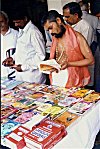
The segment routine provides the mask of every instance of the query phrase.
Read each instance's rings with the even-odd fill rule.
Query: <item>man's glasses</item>
[[[70,16],[63,16],[63,19],[70,18]]]

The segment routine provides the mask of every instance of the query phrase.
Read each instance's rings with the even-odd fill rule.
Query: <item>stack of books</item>
[[[45,149],[49,149],[51,148],[64,137],[65,137],[67,133],[65,129],[64,125],[59,124],[52,121],[48,119],[47,119],[43,121],[39,124],[33,127],[31,131],[28,132],[30,133],[27,133],[24,137],[27,148],[28,147],[32,149],[32,148]]]

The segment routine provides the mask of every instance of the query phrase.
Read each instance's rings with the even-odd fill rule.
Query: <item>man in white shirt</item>
[[[84,36],[87,41],[89,45],[90,47],[91,45],[94,40],[94,36],[93,29],[88,22],[85,22],[87,21],[81,18],[82,16],[82,11],[79,4],[75,2],[70,2],[72,3],[67,3],[63,8],[63,12],[64,20],[74,28],[74,30],[78,31],[79,32]],[[89,66],[89,70],[91,75],[91,80],[90,84],[87,84],[92,87],[94,84],[94,65],[91,66]]]
[[[43,37],[41,33],[38,29],[30,20],[26,11],[20,9],[16,11],[15,12],[13,17],[13,21],[15,25],[15,26],[19,28],[19,33],[16,47],[16,51],[14,57],[15,61],[15,65],[12,66],[12,68],[15,68],[16,72],[16,80],[24,81],[32,83],[34,82],[37,83],[45,83],[45,75],[40,72],[39,71],[38,66],[41,61],[45,59],[45,45]],[[2,63],[7,65],[9,60],[11,62],[14,60],[11,58],[9,59],[7,59]]]
[[[91,26],[93,28],[94,40],[94,46],[96,46],[92,48],[96,48],[95,49],[94,53],[96,51],[97,43],[97,39],[96,30],[99,22],[97,17],[90,14],[89,13],[89,7],[88,3],[81,1],[80,0],[79,4],[81,8],[82,12],[82,18],[86,20]]]
[[[7,68],[9,67],[4,67],[2,64],[2,62],[7,58],[5,57],[9,57],[14,54],[16,46],[17,39],[18,33],[18,31],[13,29],[14,28],[10,28],[8,22],[9,24],[9,20],[8,17],[6,13],[2,11],[0,11],[0,27],[1,43],[1,77],[9,77],[11,73],[12,74],[14,75],[11,75],[13,78],[15,74],[14,71],[14,70]]]
[[[46,42],[46,60],[48,60],[50,56],[50,50],[52,42],[52,37],[50,33],[48,33],[50,32],[45,30]]]

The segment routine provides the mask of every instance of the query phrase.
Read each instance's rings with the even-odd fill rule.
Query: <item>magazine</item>
[[[39,70],[44,73],[49,74],[50,74],[50,72],[58,71],[59,72],[61,67],[56,61],[55,59],[51,59],[51,60],[42,61],[39,65]]]

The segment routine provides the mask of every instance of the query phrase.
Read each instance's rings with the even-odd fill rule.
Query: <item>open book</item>
[[[39,65],[39,70],[44,73],[49,74],[50,74],[50,72],[58,71],[59,72],[61,67],[56,61],[55,59],[51,59],[51,60],[42,61]]]

